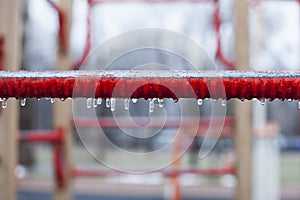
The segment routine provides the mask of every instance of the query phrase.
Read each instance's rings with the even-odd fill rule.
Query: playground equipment
[[[157,99],[170,98],[176,99],[181,98],[197,98],[200,104],[203,99],[208,98],[227,100],[233,98],[238,98],[242,100],[256,98],[260,99],[263,104],[267,100],[278,98],[284,100],[300,100],[300,94],[299,88],[300,81],[298,72],[253,72],[231,71],[219,71],[205,72],[199,71],[163,72],[159,77],[155,73],[130,71],[126,73],[118,71],[103,71],[93,72],[81,71],[27,72],[22,71],[14,72],[2,71],[0,75],[0,97],[7,116],[14,124],[16,102],[7,102],[8,98],[13,97],[19,99],[22,106],[26,105],[26,98],[52,98],[52,103],[56,97],[64,100],[70,97],[86,97],[88,102],[100,99],[111,100],[115,98],[122,98],[129,99],[144,98],[149,99],[149,107],[153,106],[153,101]],[[70,167],[70,129],[72,125],[68,117],[56,115],[55,131],[47,131],[45,135],[41,136],[38,130],[19,137],[20,142],[46,142],[52,144],[55,154],[53,163],[55,171],[57,199],[69,198],[69,179],[78,176],[100,176],[117,175],[121,173],[109,170],[99,171],[94,171],[75,168]],[[242,114],[235,116],[235,133],[237,155],[239,159],[234,169],[211,169],[207,170],[197,169],[176,169],[161,171],[166,176],[175,178],[184,173],[191,173],[208,175],[237,174],[239,181],[237,199],[250,199],[250,185],[251,179],[249,155],[251,132],[250,126],[247,121],[249,117],[249,103],[237,104],[235,109],[240,108]],[[247,69],[239,66],[248,66],[248,51],[243,47],[247,46],[248,34],[243,32],[247,26],[247,2],[236,0],[236,6],[241,10],[236,10],[237,26],[242,31],[237,31],[237,40],[245,41],[236,44],[236,59],[235,64],[225,58],[222,52],[219,30],[221,22],[217,0],[190,0],[190,2],[210,2],[215,4],[214,23],[217,39],[217,49],[216,56],[223,65],[228,69],[234,68],[243,70]],[[59,39],[60,49],[58,63],[66,70],[71,66],[70,62],[68,38],[70,19],[70,1],[65,1],[61,7],[49,0],[50,4],[57,10],[60,24]],[[14,186],[13,179],[13,170],[15,162],[8,158],[15,158],[15,136],[16,129],[10,122],[7,126],[7,136],[3,138],[7,143],[7,151],[12,152],[3,159],[3,163],[9,163],[6,172],[10,177],[6,177],[9,190],[13,190]],[[18,41],[16,33],[6,37],[0,37],[0,67],[2,58],[5,53],[2,49],[4,44],[10,48],[19,49],[13,41]],[[91,22],[90,10],[87,20],[88,28],[87,40],[84,53],[81,59],[73,65],[72,69],[78,69],[90,51],[91,46],[90,42]],[[10,6],[17,9],[13,13],[11,30],[5,32],[9,33],[18,31],[18,9],[20,5],[17,0],[9,2]],[[12,53],[3,66],[15,66],[9,70],[16,70],[18,53]],[[55,110],[66,110],[68,101],[62,103],[57,101]],[[99,119],[103,126],[114,126],[109,119]],[[89,9],[98,3],[109,3],[103,0],[95,1],[89,0]],[[93,121],[83,119],[80,123],[84,126],[92,126]],[[174,2],[167,0],[161,1],[145,0],[149,3]],[[14,199],[12,191],[3,198]],[[168,121],[166,125],[175,126],[176,122]],[[174,180],[176,187],[178,189],[178,181]],[[174,199],[178,199],[181,195],[175,195]],[[143,85],[137,89],[135,85]],[[240,145],[243,140],[243,149]],[[75,85],[80,84],[80,88]],[[0,173],[4,174],[3,169]]]

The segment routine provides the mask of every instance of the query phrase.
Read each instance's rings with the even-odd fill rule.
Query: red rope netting
[[[214,20],[214,27],[217,43],[216,58],[224,65],[226,69],[230,69],[230,70],[234,69],[234,64],[224,56],[223,49],[221,41],[220,26],[221,28],[221,18],[220,14],[219,1],[217,0],[185,0],[185,2],[201,3],[208,2],[213,2],[215,7],[213,16]],[[81,58],[70,68],[77,71],[84,62],[88,56],[91,50],[91,30],[92,32],[91,23],[91,14],[93,6],[100,3],[117,3],[124,2],[124,0],[88,0],[88,5],[87,26],[87,31],[86,44],[84,50],[84,51],[81,57]],[[174,2],[181,2],[184,0],[141,0],[143,1],[135,0],[126,0],[126,2],[138,2],[155,3],[159,3],[163,2],[167,3]]]
[[[5,46],[5,42],[4,37],[3,35],[0,35],[0,70],[3,70],[4,68],[4,54],[5,48],[4,50]]]
[[[65,14],[61,8],[55,3],[51,0],[47,0],[52,7],[57,11],[59,23],[59,29],[58,33],[59,43],[59,48],[61,52],[66,52],[68,44],[66,28],[66,18]]]

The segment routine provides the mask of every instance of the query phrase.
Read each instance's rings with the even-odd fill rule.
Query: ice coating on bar
[[[154,78],[162,78],[166,77],[179,78],[212,78],[216,77],[225,78],[283,78],[281,77],[290,78],[300,78],[300,72],[296,71],[254,71],[220,70],[95,70],[91,71],[85,70],[71,70],[69,71],[0,71],[0,78],[53,78],[84,77],[89,78],[87,77],[120,78],[147,78],[145,77]]]

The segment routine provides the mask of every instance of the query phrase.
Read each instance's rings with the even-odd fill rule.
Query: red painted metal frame
[[[22,131],[20,135],[19,136],[19,141],[21,142],[25,142],[46,143],[61,143],[63,140],[63,135],[61,131],[53,130],[36,130],[38,131],[32,130],[34,131]]]
[[[48,143],[52,145],[53,149],[53,166],[55,178],[56,182],[59,187],[64,187],[65,183],[65,177],[64,160],[63,147],[62,143],[64,142],[64,136],[62,128],[57,130],[40,130],[26,131],[22,131],[20,135],[19,136],[19,141],[25,143],[23,142],[30,143]]]
[[[66,98],[70,97],[115,98],[171,98],[175,99],[184,98],[195,98],[199,99],[210,98],[218,99],[219,98],[225,99],[238,98],[242,100],[255,98],[272,100],[276,98],[298,100],[300,99],[300,72],[269,72],[237,71],[197,71],[193,70],[187,71],[164,71],[160,70],[146,71],[141,70],[121,71],[54,71],[32,72],[18,71],[20,72],[0,72],[0,98],[5,98],[14,97],[19,98],[34,97],[38,98],[47,97]]]
[[[229,174],[234,174],[235,172],[234,168],[220,168],[202,169],[194,168],[192,169],[166,169],[150,172],[145,172],[146,174],[159,173],[163,174],[163,175],[168,177],[172,177],[188,173],[210,176],[219,176]],[[80,169],[76,168],[72,170],[72,173],[74,177],[97,177],[114,176],[118,176],[124,174],[124,172],[112,170],[113,169],[106,169],[96,170]]]
[[[178,118],[169,118],[164,121],[160,119],[151,119],[151,128],[159,128],[163,126],[165,128],[174,128],[183,127],[188,130],[184,133],[187,135],[189,134],[188,127],[194,128],[198,122],[198,129],[197,136],[200,137],[206,136],[209,125],[224,123],[222,130],[221,135],[217,132],[215,136],[217,137],[222,136],[220,137],[232,137],[232,128],[234,123],[232,118],[219,119],[217,118],[209,119],[211,118],[193,118],[189,117],[191,118],[186,118],[182,119]],[[142,126],[147,126],[150,122],[148,118],[143,118],[139,117],[129,119],[124,117],[118,118],[116,123],[116,118],[106,117],[102,117],[98,119],[88,118],[82,118],[76,119],[72,121],[77,128],[91,128],[95,127],[108,128],[116,128],[120,127],[125,128],[133,128],[137,125]],[[214,135],[209,135],[212,136]]]

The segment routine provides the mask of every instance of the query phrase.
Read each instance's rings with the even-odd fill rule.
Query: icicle
[[[87,108],[91,108],[92,106],[92,98],[87,98]]]
[[[8,99],[4,98],[2,100],[2,107],[4,110],[7,106],[7,100]]]
[[[203,103],[203,99],[198,99],[197,102],[200,107]]]
[[[132,98],[132,101],[135,105],[138,101],[138,99],[136,98]]]
[[[226,105],[226,100],[224,99],[222,99],[222,102],[221,104],[224,108]]]
[[[97,101],[98,100],[94,98],[93,101],[93,107],[96,108],[98,106]]]
[[[263,98],[259,101],[261,101],[261,105],[265,105],[265,98]]]
[[[124,101],[124,106],[125,110],[129,110],[130,99],[129,98],[125,98]]]
[[[111,98],[110,101],[110,105],[111,111],[115,111],[116,98],[115,100],[115,98]]]
[[[50,101],[52,104],[55,103],[56,99],[54,98],[50,98]]]
[[[151,114],[154,110],[154,100],[153,99],[149,99],[149,111]]]
[[[111,106],[111,102],[109,98],[107,98],[106,101],[106,107],[109,108]]]
[[[164,106],[164,99],[162,99],[158,98],[158,104],[160,108],[163,108]]]
[[[26,104],[26,98],[22,98],[20,101],[20,104],[23,108]]]
[[[98,98],[97,100],[97,104],[100,105],[102,104],[102,98]]]

